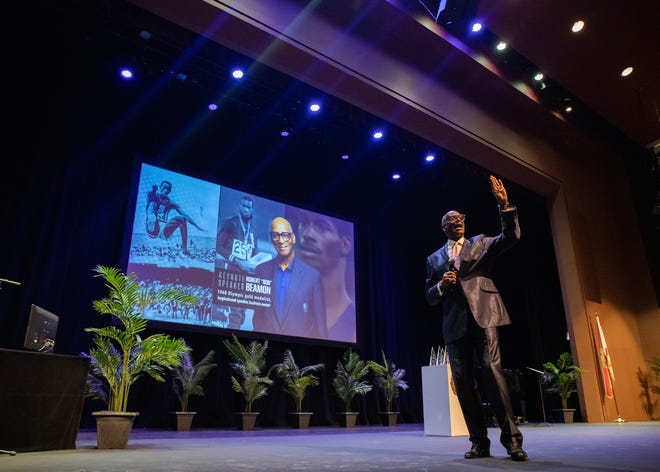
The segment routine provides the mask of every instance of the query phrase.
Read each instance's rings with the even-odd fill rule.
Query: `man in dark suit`
[[[500,209],[501,234],[491,237],[481,234],[468,239],[464,238],[465,226],[465,215],[453,210],[446,213],[442,219],[442,228],[448,239],[447,243],[427,258],[426,299],[430,305],[441,305],[443,316],[443,334],[458,398],[468,429],[472,446],[465,454],[466,459],[490,457],[490,441],[487,436],[487,423],[482,401],[477,386],[480,380],[484,381],[483,390],[491,401],[501,431],[500,441],[513,461],[525,461],[528,454],[522,449],[523,437],[514,420],[508,385],[501,363],[498,333],[498,327],[512,323],[491,276],[494,259],[499,255],[517,243],[520,237],[520,231],[516,207],[509,204],[506,190],[500,179],[490,175],[491,189]],[[476,364],[481,366],[483,380],[476,377]]]
[[[271,300],[269,306],[255,309],[253,325],[255,331],[296,336],[323,338],[327,336],[322,288],[317,271],[295,255],[294,247],[296,238],[289,221],[281,217],[275,217],[271,223],[270,237],[277,253],[276,257],[257,266],[255,274],[259,278],[272,281]]]

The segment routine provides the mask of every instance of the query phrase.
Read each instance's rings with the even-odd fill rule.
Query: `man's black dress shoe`
[[[473,444],[471,449],[464,454],[465,459],[472,459],[479,458],[490,457],[489,447],[484,447],[474,444]]]
[[[507,447],[507,452],[513,461],[525,461],[529,458],[527,454],[521,447],[516,445],[517,446],[512,446],[508,448]]]

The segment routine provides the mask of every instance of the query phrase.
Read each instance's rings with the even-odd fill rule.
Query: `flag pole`
[[[625,420],[620,416],[617,402],[615,392],[614,387],[612,384],[612,388],[613,398],[614,402],[617,416],[616,420],[613,422],[620,423],[625,423]]]
[[[617,423],[624,423],[625,421],[620,415],[614,387],[614,376],[611,365],[611,361],[609,357],[609,353],[599,317],[597,312],[595,312],[595,316],[598,329],[598,346],[599,362],[601,369],[601,376],[603,376],[603,382],[608,384],[611,391],[611,397],[614,401],[616,413],[617,417],[615,421]],[[602,369],[607,369],[607,374],[606,376]]]
[[[595,334],[594,334],[590,319],[588,319],[588,327],[592,345],[592,349],[596,352],[596,360],[597,371],[600,371],[600,360],[599,362],[600,355],[598,345],[595,338]],[[604,418],[606,416],[605,406],[603,401],[601,401],[601,412]],[[599,388],[599,393],[602,386],[602,384]],[[598,316],[597,312],[595,312],[595,315]]]

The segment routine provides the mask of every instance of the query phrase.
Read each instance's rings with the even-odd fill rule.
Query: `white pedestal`
[[[422,366],[423,407],[424,421],[424,434],[439,436],[470,436],[464,420],[458,399],[451,386],[451,371],[449,365],[435,365],[433,366]]]

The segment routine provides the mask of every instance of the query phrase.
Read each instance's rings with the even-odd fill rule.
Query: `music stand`
[[[537,379],[538,384],[542,410],[543,420],[543,426],[549,426],[551,425],[547,422],[545,409],[543,392],[541,384],[541,377],[544,373],[545,372],[529,367],[525,367],[529,370],[534,372],[538,374]]]

